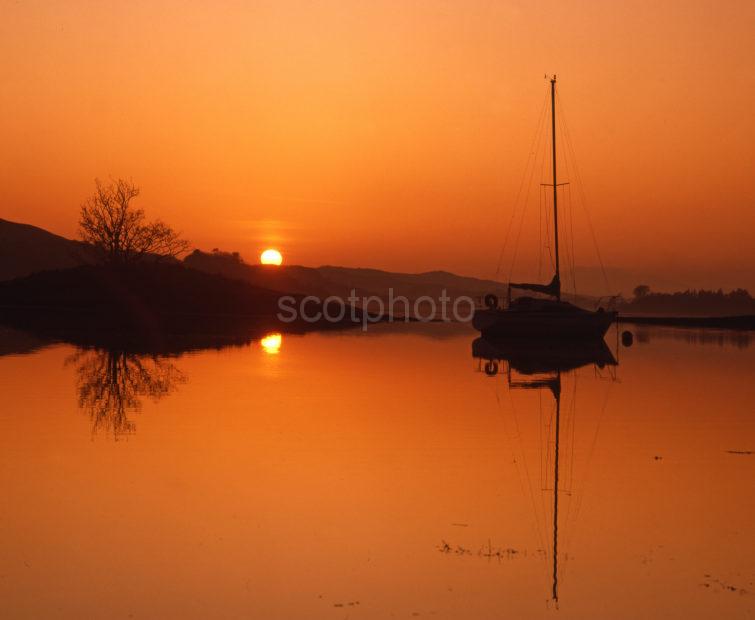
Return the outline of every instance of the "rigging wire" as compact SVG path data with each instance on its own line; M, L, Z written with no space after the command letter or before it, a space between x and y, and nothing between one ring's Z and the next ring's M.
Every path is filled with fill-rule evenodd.
M606 293L611 294L611 290L610 285L595 232L587 205L582 179L570 133L566 115L560 100L558 93L556 93L556 100L558 107L560 116L563 120L564 133L566 138L567 146L572 155L573 165L576 180L579 187L579 193L593 243L600 266L606 288Z
M543 236L542 232L543 226L543 188L541 185L539 195L539 202L538 225L538 281L542 275L543 242Z
M564 423L564 437L566 442L565 459L564 465L565 469L563 479L566 487L560 487L560 492L567 496L565 517L563 519L563 525L558 529L562 534L560 547L562 551L564 561L568 560L568 550L569 516L573 502L572 497L574 490L576 411L577 379L578 372L568 373L574 377L570 394L570 400L562 410L565 418ZM563 561L560 565L559 578L563 583L564 573L564 565Z
M589 473L601 428L606 414L608 400L613 382L609 380L608 386L605 392L596 427L585 463L585 470ZM576 523L578 520L587 484L587 480L585 480L576 496L575 506L572 518L572 523ZM573 538L573 534L574 528L568 525L564 528L566 532L564 545L566 549ZM567 514L567 524L568 522L568 512Z
M543 446L542 445L543 439L543 410L541 392L540 390L537 391L538 399L538 407L539 413L538 417L539 421L538 427L539 433L539 445ZM541 457L540 462L540 484L542 488L544 485L544 472L543 461Z
M550 262L551 269L555 271L555 262L553 252L553 246L551 245L550 224L550 220L552 209L552 204L549 191L547 186L542 184L546 181L546 160L548 160L547 153L551 150L552 138L549 133L546 139L545 147L542 152L542 158L540 178L541 185L539 186L543 197L545 212L546 230L545 243L544 247L547 249ZM552 161L551 163L551 173L552 171Z
M539 433L539 438L540 456L539 460L540 466L540 502L544 523L548 519L549 509L546 505L545 495L541 490L547 487L549 467L548 469L547 457L549 453L547 447L549 440L549 433L544 435L543 430L547 426L543 415L542 394L542 390L537 390L537 392L540 408L540 414L538 427ZM553 411L549 409L548 416L548 432L550 429L550 419L552 419ZM541 545L542 552L546 555L549 551L549 547ZM544 536L545 540L550 544L550 536Z
M498 408L501 414L501 421L510 451L512 460L516 466L517 475L523 498L529 494L534 517L534 528L536 537L541 548L545 550L544 541L544 525L541 525L540 517L535 503L534 494L532 487L532 483L527 466L523 447L521 450L521 457L514 448L515 441L510 428L506 421L506 414L501 402L500 393L500 387L497 383L495 387L495 395ZM509 389L507 391L510 403L510 407L513 415L518 436L518 443L521 449L522 444L521 435L518 429L513 398ZM525 484L523 479L526 475L527 481L526 489ZM521 461L523 468L519 465ZM522 469L524 469L524 477Z
M514 203L509 221L509 223L499 255L494 279L498 279L502 262L513 226L519 202L527 176L527 171L531 161L536 154L536 144L541 132L547 101L547 94L543 100L538 118L538 122L533 137L522 177Z
M569 197L568 201L569 205L569 215L570 235L572 266L572 275L573 291L575 298L577 294L576 275L576 265L575 244L573 219L573 204L571 190L571 185L567 185L566 189Z
M537 534L540 542L541 548L545 549L547 548L544 544L544 538L542 534L545 526L541 524L537 510L531 477L527 463L526 454L522 448L522 461L527 480L529 492L534 514L535 514ZM516 432L520 445L523 445L520 428L510 389L509 388L508 393L511 406L512 417L514 421Z
M568 217L568 238L566 238L564 243L567 265L571 279L573 295L576 299L577 286L576 285L576 260L574 226L574 211L571 190L571 185L570 181L573 173L571 159L569 155L565 137L564 123L562 118L562 122L558 123L557 129L559 132L559 140L561 156L566 172L567 184L562 186L562 203L566 208L566 214ZM559 111L561 107L559 103Z
M541 114L540 125L538 129L537 143L535 147L535 159L530 170L529 179L526 184L526 192L519 220L519 224L514 245L514 249L508 276L508 281L510 282L516 262L523 225L525 216L529 202L530 193L537 163L537 154L541 151L540 144L544 135L545 113L545 103L548 103L546 98Z
M551 268L555 270L555 264L553 252L553 247L551 244L551 235L550 231L552 208L552 200L550 196L550 193L546 187L541 187L544 193L545 215L546 233L544 246L548 251L548 255L550 262Z
M556 128L560 139L559 151L568 177L573 178L579 188L573 195L570 184L562 188L559 196L562 203L568 210L568 227L563 228L561 234L568 232L568 237L563 244L565 262L569 269L573 295L577 295L574 220L575 203L579 203L585 214L588 228L600 267L607 294L611 294L610 284L587 203L584 187L566 115L559 94L556 92L556 104L561 121ZM552 138L544 132L547 113L548 94L546 91L538 118L538 122L533 138L499 255L495 273L495 280L501 275L501 268L508 248L513 242L513 251L508 273L508 280L510 281L517 261L524 222L530 199L531 185L537 168L540 167L540 177L544 178L546 162L545 148L552 143ZM538 249L538 278L542 276L544 247L548 251L551 267L555 267L553 248L550 242L550 211L552 207L552 200L548 196L547 188L541 185L539 195L538 233L539 237Z
M566 268L571 280L573 294L576 299L576 258L574 240L573 213L573 206L570 181L572 177L572 173L568 151L564 134L563 122L557 123L557 130L559 133L559 152L565 169L567 181L561 188L561 203L564 207L563 211L568 218L568 222L564 218L564 222L567 226L562 227L562 238L564 242L561 244L564 249L564 255Z

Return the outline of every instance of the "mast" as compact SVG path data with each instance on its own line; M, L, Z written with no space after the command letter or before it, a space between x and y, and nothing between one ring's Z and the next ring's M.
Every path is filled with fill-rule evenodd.
M553 186L553 210L555 246L555 275L549 284L520 283L509 282L508 289L509 303L511 298L511 289L514 288L530 290L555 297L559 302L561 298L560 263L558 224L557 191L558 191L557 172L556 139L556 124L555 93L556 76L550 77L551 90L551 109L552 151L552 184L541 183L541 186ZM560 183L564 185L569 183Z
M560 281L559 240L558 227L557 190L557 175L556 152L556 122L555 99L555 91L556 77L555 75L550 79L551 87L552 121L552 161L553 183L553 200L554 222L555 250L555 278L559 283L556 296L559 302L561 298Z

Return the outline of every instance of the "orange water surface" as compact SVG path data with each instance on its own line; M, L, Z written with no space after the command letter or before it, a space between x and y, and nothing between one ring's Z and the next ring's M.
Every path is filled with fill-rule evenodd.
M505 372L488 378L472 355L473 331L448 325L384 326L363 332L270 336L244 346L165 357L133 356L58 344L0 357L0 485L0 616L7 618L465 618L747 618L755 611L755 406L755 350L746 334L637 328L633 347L617 349L618 367L586 367L562 374L559 437L559 516L554 524L555 399L551 390L511 388Z

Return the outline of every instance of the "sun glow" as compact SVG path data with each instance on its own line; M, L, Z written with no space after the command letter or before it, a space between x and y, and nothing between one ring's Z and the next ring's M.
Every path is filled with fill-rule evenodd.
M274 355L279 353L281 347L282 341L282 335L279 333L274 333L266 336L260 340L260 344L264 351L268 354Z
M260 256L260 260L261 264L266 265L281 265L283 260L282 254L278 250L274 249L267 249L262 252Z

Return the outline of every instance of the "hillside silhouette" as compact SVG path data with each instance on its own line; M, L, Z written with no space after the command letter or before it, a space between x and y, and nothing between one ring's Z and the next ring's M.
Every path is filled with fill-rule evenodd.
M413 300L425 295L438 299L444 289L452 299L464 295L474 297L493 292L502 296L506 286L499 282L457 275L449 272L439 271L416 274L390 272L374 269L341 267L335 266L307 267L294 265L270 266L246 263L238 253L217 251L209 252L195 250L184 258L184 264L198 271L244 281L253 286L286 294L315 295L322 298L335 295L346 299L353 289L359 297L376 296L385 299L391 287L396 295L403 295ZM0 220L0 280L8 280L47 270L60 270L92 262L92 251L84 243L67 239L34 226ZM169 258L161 262L175 262Z
M49 323L71 321L74 310L88 312L89 319L77 319L79 323L120 324L130 328L147 323L163 324L166 316L172 316L173 331L185 331L180 317L191 315L210 317L272 317L278 295L286 295L348 298L352 291L360 298L377 297L387 302L389 290L412 301L425 296L438 300L444 291L452 300L462 296L477 298L492 292L505 299L506 285L500 282L456 275L443 270L416 274L391 272L374 269L332 266L308 267L293 265L272 266L246 263L238 252L194 250L181 261L168 257L159 258L148 255L143 264L129 271L120 271L93 264L93 251L85 243L64 238L37 227L0 219L0 304L4 305L3 315L22 318L17 308L55 309L59 315L49 317ZM743 288L728 293L702 290L671 293L649 293L629 300L619 299L616 308L626 316L669 316L686 317L755 315L755 301ZM593 310L599 299L588 296L570 297L568 301ZM21 278L12 285L7 281Z
M0 218L0 280L7 280L46 270L69 268L86 262L87 249L84 243L67 239L31 225L12 222Z
M50 336L60 337L70 330L135 333L158 340L165 334L198 333L222 333L241 328L281 327L277 318L279 293L251 285L245 282L200 272L179 264L149 262L123 267L104 265L82 265L68 269L42 272L0 283L0 317L5 324ZM316 328L320 323L301 326L286 324L289 329Z

